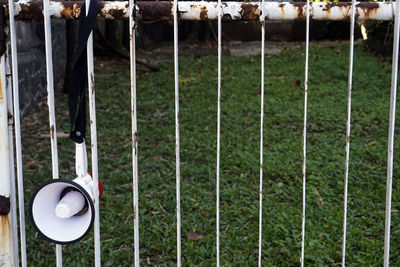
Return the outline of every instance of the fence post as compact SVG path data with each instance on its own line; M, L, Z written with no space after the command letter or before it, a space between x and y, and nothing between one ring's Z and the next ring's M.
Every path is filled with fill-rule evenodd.
M7 91L5 69L5 54L0 59L0 227L0 266L14 266L13 245L12 231L10 219L10 207L11 185L9 150L8 125L7 95Z
M11 188L10 192L11 214L11 218L10 218L12 229L13 241L14 251L13 249L14 259L14 266L20 266L19 258L18 229L17 204L16 181L15 171L14 150L14 122L13 101L11 69L9 59L10 49L9 42L7 42L5 56L6 54L5 63L5 68L7 98L8 118L8 136L9 154L10 176L10 184Z

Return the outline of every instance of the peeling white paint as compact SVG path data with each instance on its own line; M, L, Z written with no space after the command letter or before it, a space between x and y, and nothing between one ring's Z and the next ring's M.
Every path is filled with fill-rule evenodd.
M178 2L178 7L179 19L186 20L199 20L203 19L216 20L218 15L217 2L211 2L200 1L192 2L182 2ZM294 3L290 2L265 2L265 12L266 20L305 20L305 6L298 2ZM350 20L350 13L351 5L349 4L330 2L312 2L310 5L310 18L314 20ZM370 20L394 20L394 9L396 4L393 2L365 2L361 4L357 1L356 14L357 21ZM223 2L221 12L223 19L241 20L243 19L256 20L260 13L261 2ZM120 10L122 14L117 15L118 19L123 18L129 19L128 1L119 1L113 2L105 1L103 7L100 12L99 16L108 19L115 19L113 12ZM49 6L51 18L62 18L62 12L64 9L62 2L51 1ZM28 4L34 0L24 1L19 1L14 4L16 17L21 13L21 4ZM251 18L242 17L245 12L241 5L254 6ZM74 18L79 17L79 9L75 8L72 12ZM377 8L364 8L360 5L377 5ZM172 5L170 19L172 19L173 2L162 2ZM140 6L140 1L136 9L138 10Z

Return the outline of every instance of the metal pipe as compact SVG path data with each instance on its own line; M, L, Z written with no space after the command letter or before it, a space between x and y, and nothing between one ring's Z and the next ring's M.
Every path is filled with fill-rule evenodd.
M221 122L221 71L222 49L222 31L221 14L222 8L221 4L221 0L218 0L218 57L217 92L217 153L216 176L216 266L220 267L220 144Z
M353 70L354 48L354 38L355 18L355 14L354 9L355 5L355 1L353 0L352 3L351 19L350 32L350 40L349 63L348 86L347 113L346 134L345 158L344 193L344 204L343 227L342 254L342 266L344 267L346 263L345 256L346 258L346 245L347 223L347 216L348 194L348 185L349 167L350 145L351 116L351 106L352 84Z
M180 196L180 143L179 120L179 71L178 62L179 64L178 55L178 0L174 0L174 7L173 12L174 18L173 22L174 28L174 77L175 99L175 132L176 140L175 144L176 166L176 208L177 226L176 230L177 240L177 266L181 267L181 219Z
M263 208L263 165L264 161L263 156L263 152L264 134L263 136L264 128L264 86L265 72L264 73L265 64L265 14L261 14L260 18L261 28L261 93L261 99L260 116L260 144L259 167L259 239L258 250L259 248L258 255L258 266L261 267L262 265L262 226L263 218L262 220ZM264 10L265 2L264 0L262 2L262 10Z
M95 84L94 73L93 50L93 33L91 32L88 39L87 44L87 57L88 79L89 112L90 120L91 146L91 156L92 166L93 184L94 182L93 190L95 209L94 232L95 261L95 266L100 267L101 265L100 235L100 225L99 202L98 172L98 164L97 141L96 112L95 103ZM90 3L90 0L85 0L86 8L86 16L88 15Z
M46 65L47 91L47 102L49 110L49 120L50 138L51 144L52 166L52 171L53 179L59 179L58 162L57 142L56 129L55 107L54 94L53 64L52 60L51 25L49 10L49 0L43 0L44 12L45 43ZM62 246L58 244L56 246L56 266L61 267L62 265Z
M8 122L9 162L10 166L11 192L10 200L11 204L11 223L14 243L13 241L14 250L13 248L14 260L14 266L20 266L19 262L18 247L18 224L17 211L16 188L15 177L14 146L13 138L14 126L14 120L13 111L12 96L11 73L9 59L9 45L7 45L6 52L6 74L7 96Z
M302 238L301 245L301 256L300 261L301 267L305 266L304 265L305 243L305 231L306 209L306 162L307 128L307 114L308 92L308 82L309 60L309 47L310 15L310 2L311 1L307 0L306 11L306 40L305 63L305 69L304 92L304 115L303 138L303 155L302 178L302 185L303 189L302 200L303 205L302 206L302 229L301 233Z
M306 20L306 2L265 2L264 7L265 20ZM310 19L317 20L350 20L352 3L348 2L344 3L340 2L311 2L309 11ZM177 12L178 19L183 20L217 20L218 16L218 2L192 1L194 2L180 2ZM257 21L259 20L262 2L223 2L221 6L221 12L222 20L228 21L232 20ZM372 20L394 20L394 15L395 3L389 2L356 2L355 16L357 21ZM137 12L143 21L168 20L173 21L174 3L166 0L165 2L137 2ZM52 18L75 19L79 18L81 7L84 1L50 1L49 6L49 13ZM43 20L43 2L34 0L22 1L21 0L14 3L15 11L15 18L21 20ZM99 17L107 19L118 19L120 20L129 18L129 1L100 1L101 9L99 13ZM4 5L7 7L5 2L0 1Z
M396 99L397 91L398 68L399 46L399 36L400 24L399 20L400 12L400 6L396 6L396 16L394 28L393 48L392 61L391 91L390 102L389 130L388 135L388 145L387 168L386 200L385 221L385 228L384 251L384 265L385 267L389 266L390 254L390 241L391 219L391 209L392 191L393 169L394 144L395 126Z
M136 0L129 0L130 8L130 16L129 20L130 34L130 68L131 84L130 82L131 90L131 127L132 153L132 164L133 192L134 226L134 266L139 267L140 263L139 240L139 200L138 196L139 192L138 187L138 150L137 127L137 112L136 93L137 89L136 76L136 49L135 45L136 29L136 15L135 4Z
M24 199L23 173L22 166L22 151L21 138L20 119L20 115L18 74L18 67L16 38L16 34L14 16L9 16L10 30L11 55L12 75L13 98L14 116L15 139L17 174L17 179L19 212L20 228L21 262L22 267L27 267L26 250L26 241L25 222ZM9 14L15 14L13 2L12 0L8 0L9 6Z
M0 247L0 266L14 266L14 260L13 249L14 251L12 232L10 219L11 202L10 204L11 190L11 182L9 153L8 120L6 81L5 54L0 59L0 160L0 214L0 240L1 238Z

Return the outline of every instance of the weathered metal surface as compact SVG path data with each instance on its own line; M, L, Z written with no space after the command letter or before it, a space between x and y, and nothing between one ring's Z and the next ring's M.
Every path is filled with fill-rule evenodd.
M4 56L0 58L0 160L0 215L8 215L10 208L10 198L11 188L10 173L9 154L8 131L8 119L6 83L5 68L6 67L2 65L5 63Z
M265 2L265 12L266 20L305 20L306 8L305 10L306 3L302 2ZM327 2L312 2L310 5L310 19L319 20L350 20L351 16L351 3ZM179 2L178 7L178 17L182 20L216 20L218 16L217 2L211 2L199 1L197 2ZM261 8L261 2L223 2L221 12L223 20L242 20L246 21L255 20L259 20ZM355 15L357 20L392 20L394 17L394 9L396 4L391 2L357 2ZM137 6L138 14L142 20L146 21L165 20L173 20L173 2L137 2ZM80 11L83 1L51 1L49 4L49 13L52 18L75 19L79 17ZM43 5L41 1L19 1L14 3L15 11L15 18L21 20L43 20ZM120 20L129 18L129 5L128 1L102 1L99 17L107 19L116 19Z
M15 266L20 266L18 243L16 240L18 240L18 228L16 187L15 173L14 150L14 143L13 139L14 127L13 120L14 122L13 111L12 91L11 72L9 58L5 56L5 76L6 88L7 100L8 122L8 132L9 156L11 189L10 192L10 205L11 203L10 212L10 220L12 231L14 263ZM9 46L7 46L5 54L9 56Z
M88 38L87 43L87 58L88 90L89 108L91 143L91 152L92 172L91 170L94 186L93 185L94 207L95 212L94 225L94 267L101 267L101 253L100 230L100 221L99 198L99 186L98 159L97 130L96 114L95 93L95 80L93 52L93 33L91 32ZM124 2L124 14L127 14L129 6L128 2ZM111 2L116 4L115 6L121 7L121 2ZM86 6L89 6L91 0L85 0ZM86 17L89 13L89 7L86 10ZM104 11L104 7L103 7L101 12ZM117 11L116 14L120 15Z
M138 164L138 151L137 118L137 103L136 99L137 85L136 78L137 80L136 69L136 31L136 0L129 0L130 8L129 10L130 14L129 18L130 40L130 76L131 80L130 84L131 100L131 131L132 153L132 181L133 203L134 232L134 267L140 267L140 261L139 222L139 187Z
M44 21L45 37L45 45L46 67L47 93L47 101L49 112L50 140L51 144L52 166L52 173L53 179L59 179L58 162L58 156L56 128L55 108L54 91L53 63L52 56L52 43L51 22L49 14L49 0L43 0ZM62 266L62 249L61 245L57 244L56 247L56 266Z
M351 11L350 34L349 62L348 75L348 86L347 109L346 136L345 157L345 163L344 186L344 193L343 200L344 204L343 213L343 227L342 250L342 266L346 266L346 251L347 229L348 191L349 170L350 154L350 142L351 120L352 89L353 75L354 47L355 13ZM356 6L354 0L352 2L352 6ZM354 10L354 8L351 9Z
M12 232L9 215L10 209L10 198L0 195L0 266L13 266L13 247Z
M398 84L398 68L399 52L400 42L399 38L400 24L400 6L396 6L396 12L395 10L396 17L394 25L394 30L392 60L391 90L390 104L388 138L387 169L386 193L385 222L384 252L384 262L383 266L388 267L390 263L390 248L391 226L392 200L393 167L394 159L394 147L395 127L396 103Z
M13 257L11 227L10 220L8 215L0 215L0 266L14 266L13 261Z
M4 28L6 24L5 23L5 10L4 6L0 6L0 56L2 56L6 50L6 34Z
M11 52L12 79L13 97L14 130L16 159L17 180L18 194L18 203L24 203L23 169L21 136L20 115L19 89L17 49L16 34L15 19L14 21L15 13L15 4L12 0L8 0L9 5L8 5L9 19L9 33ZM23 267L27 267L26 246L25 217L25 212L24 205L20 204L19 207L19 217L20 243L21 265ZM3 62L1 65L3 69Z
M11 188L10 163L9 158L9 152L8 119L6 83L5 66L5 56L1 56L0 59L0 266L13 266L14 264L12 230L10 222L10 212L11 204L10 200Z

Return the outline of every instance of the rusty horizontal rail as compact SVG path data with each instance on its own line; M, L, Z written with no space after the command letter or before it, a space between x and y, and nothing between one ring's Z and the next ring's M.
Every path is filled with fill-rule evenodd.
M306 8L306 4L302 2L265 2L265 12L266 20L305 20ZM312 2L310 5L310 18L316 20L350 20L351 12L351 3L327 2ZM180 20L216 20L218 15L217 2L202 2L179 2L178 7L178 15ZM248 21L260 19L261 4L258 2L222 2L222 19L227 21L234 20L241 20ZM394 20L394 9L396 4L391 2L358 2L356 5L356 18L358 21L369 20ZM173 20L173 2L149 2L137 2L138 16L145 21ZM49 5L49 13L52 18L67 19L75 19L79 17L81 7L84 1L51 1ZM15 1L15 19L22 20L43 20L43 6L42 1L37 1L33 0L29 1ZM99 17L107 19L115 19L119 20L128 19L129 15L129 5L128 1L102 1ZM1 1L5 7L7 8L7 4Z

